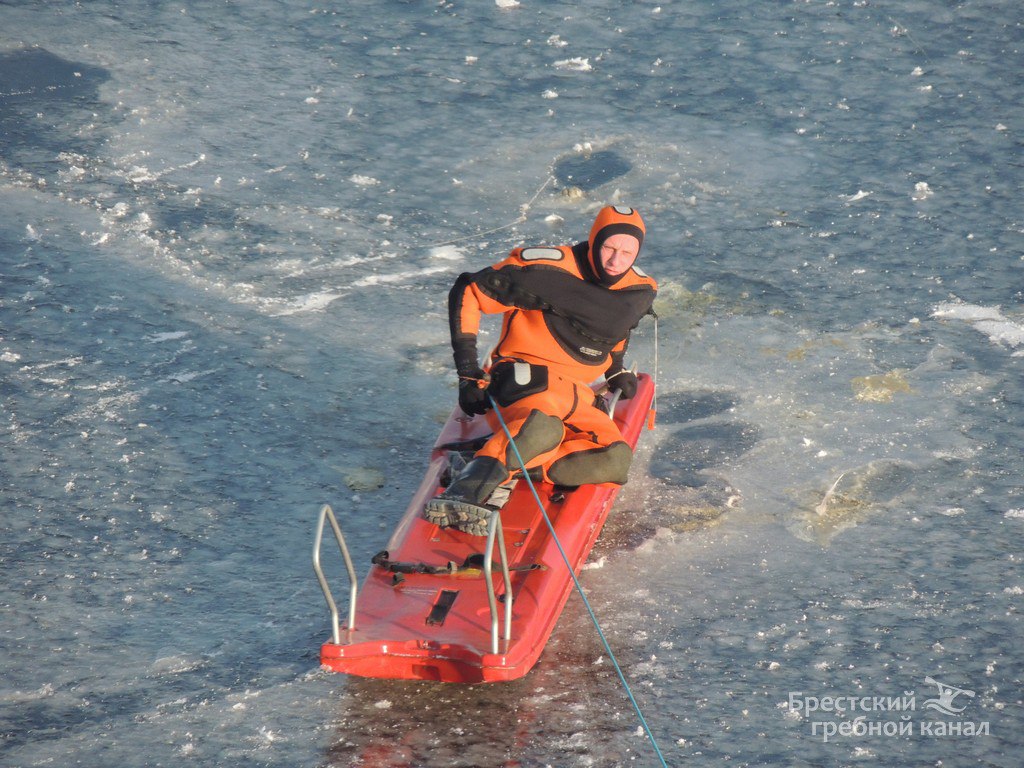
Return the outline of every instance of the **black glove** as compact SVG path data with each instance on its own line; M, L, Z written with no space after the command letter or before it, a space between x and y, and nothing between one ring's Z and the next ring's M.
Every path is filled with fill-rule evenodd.
M624 399L632 398L636 393L638 386L637 376L633 373L620 367L616 370L614 366L605 373L607 383L609 387L613 392L617 390L621 391L621 397Z
M458 400L460 408L468 415L481 415L492 408L487 392L487 376L482 369L477 368L473 370L468 370L459 374L459 389Z

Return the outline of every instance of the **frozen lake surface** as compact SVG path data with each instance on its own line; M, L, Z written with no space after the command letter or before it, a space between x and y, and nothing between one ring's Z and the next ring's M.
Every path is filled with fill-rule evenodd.
M465 687L350 679L317 668L329 618L309 563L314 521L324 501L340 514L362 573L401 515L454 398L445 298L456 275L494 263L516 244L570 243L583 237L601 204L636 205L649 225L641 266L659 280L659 428L644 435L633 472L583 575L583 584L670 766L1017 766L1024 747L1023 313L1024 15L1017 3L994 2L566 3L504 0L473 3L6 3L0 6L0 491L1 497L0 764L7 766L610 766L658 764L578 598L573 597L536 669L513 684ZM653 325L638 329L630 352L644 370L653 367Z

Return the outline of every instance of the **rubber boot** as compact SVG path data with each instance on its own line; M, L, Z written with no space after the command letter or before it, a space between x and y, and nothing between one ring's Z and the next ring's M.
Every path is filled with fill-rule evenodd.
M458 474L444 491L426 504L424 516L429 521L441 527L454 527L474 535L486 535L488 519L496 508L485 503L495 489L509 478L509 473L504 464L494 458L483 456L472 459Z

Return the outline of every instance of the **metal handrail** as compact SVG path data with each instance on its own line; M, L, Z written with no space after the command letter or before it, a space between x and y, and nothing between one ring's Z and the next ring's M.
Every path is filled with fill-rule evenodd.
M325 503L320 510L313 549L313 564L315 572L331 613L332 629L332 636L334 644L340 644L339 612L320 564L320 554L322 537L325 521L329 520L347 569L350 581L350 596L348 620L348 631L354 630L358 587L355 569L339 525L330 506Z
M607 403L607 412L609 416L614 418L615 412L615 408L622 394L622 389L616 389L613 394L611 399Z
M615 414L615 408L622 394L622 389L615 389L610 400L605 400L605 408L606 412L610 417L614 418ZM602 387L598 391L599 396L607 394L610 389L610 384L606 381ZM630 368L630 372L636 375L638 371L638 364L634 363Z
M494 542L497 540L505 592L505 627L503 639L507 642L511 640L511 626L513 597L505 543L500 518L500 510L493 510L488 522L488 533L484 561L484 570L491 621L491 654L498 654L498 626L499 622L496 597L492 577L492 565Z

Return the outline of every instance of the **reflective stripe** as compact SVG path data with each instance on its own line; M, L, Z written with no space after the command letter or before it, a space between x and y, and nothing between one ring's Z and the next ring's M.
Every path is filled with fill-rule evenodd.
M517 362L513 365L514 371L514 377L515 383L521 386L525 386L531 382L532 377L529 363Z
M544 260L559 261L564 258L564 254L560 249L551 247L531 247L522 250L519 256L523 261Z

